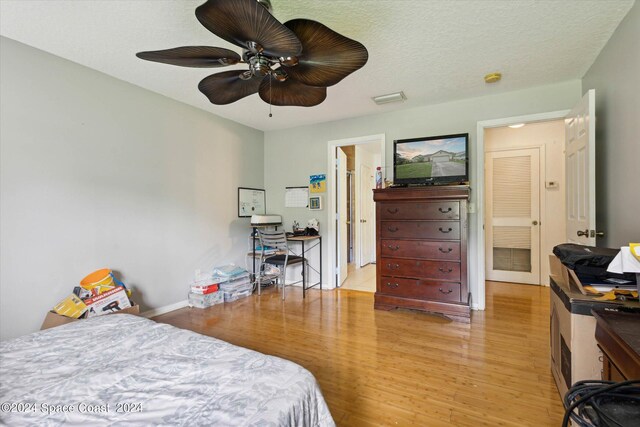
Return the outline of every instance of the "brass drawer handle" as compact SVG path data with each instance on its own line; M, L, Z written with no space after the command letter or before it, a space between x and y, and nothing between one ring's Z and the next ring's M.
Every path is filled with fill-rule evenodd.
M389 232L396 232L400 229L398 227L394 227L388 226L387 228Z
M439 251L442 253L448 253L452 252L453 249L452 248L448 248L448 250L445 250L441 247L439 247Z
M387 282L386 285L391 288L396 288L400 285L397 283L393 283Z
M387 266L388 269L393 270L399 269L400 265L396 263L394 264L388 263Z
M393 246L389 245L387 245L388 248L393 251L397 251L400 247L397 245Z
M439 271L445 273L450 273L454 270L451 268L445 269L441 267L439 267Z
M453 229L451 228L447 228L449 229L445 230L441 227L439 227L439 231L443 233L448 233L452 231Z
M441 288L439 288L439 291L444 294L449 294L453 292L453 290L452 289L448 289L448 291L445 291Z
M443 210L441 206L438 210L442 213L447 213L452 211L452 209L450 206L447 210Z
M388 208L387 207L387 211L392 214L394 214L398 212L400 210L397 208L392 208L394 209Z

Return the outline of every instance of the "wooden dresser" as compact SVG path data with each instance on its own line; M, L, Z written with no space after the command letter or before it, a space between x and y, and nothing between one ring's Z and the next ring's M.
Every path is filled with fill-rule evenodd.
M389 310L400 307L428 311L443 314L455 320L470 322L469 293L467 279L467 205L470 191L468 186L434 186L428 187L388 188L374 190L374 200L376 204L376 259L377 285L375 297L375 309Z

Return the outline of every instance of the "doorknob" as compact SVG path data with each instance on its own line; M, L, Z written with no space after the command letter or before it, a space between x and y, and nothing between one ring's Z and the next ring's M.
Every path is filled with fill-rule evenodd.
M593 230L591 230L591 237L603 237L605 236L605 232L602 231L600 232Z
M587 229L583 231L582 230L578 230L577 232L577 236L582 237L582 236L587 237L589 237L589 230Z
M537 220L533 220L535 221L532 221L532 223L534 226L538 225L538 221Z

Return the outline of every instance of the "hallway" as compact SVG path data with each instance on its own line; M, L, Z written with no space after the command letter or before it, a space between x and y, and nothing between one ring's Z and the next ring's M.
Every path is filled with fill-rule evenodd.
M356 268L354 264L350 263L348 266L348 275L342 286L339 288L344 289L369 292L376 292L376 264L369 264L361 268Z

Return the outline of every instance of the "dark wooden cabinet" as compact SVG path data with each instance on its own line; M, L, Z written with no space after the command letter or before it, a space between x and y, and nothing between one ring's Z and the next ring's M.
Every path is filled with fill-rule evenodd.
M467 274L467 205L470 191L468 186L435 186L425 187L391 188L374 190L374 199L376 203L377 275L377 287L375 297L375 308L389 310L400 307L440 313L459 321L469 322L470 314Z
M634 379L640 379L640 309L626 309L630 311L617 311L613 309L607 310L599 308L591 311L596 320L595 338L603 353L603 372L602 379L616 382Z

